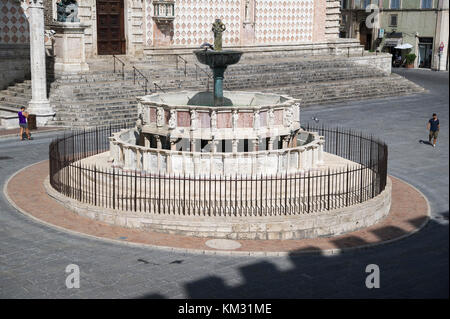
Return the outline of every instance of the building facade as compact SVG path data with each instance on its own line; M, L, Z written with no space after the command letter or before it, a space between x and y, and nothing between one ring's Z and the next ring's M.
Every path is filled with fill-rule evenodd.
M339 1L331 0L165 0L78 0L78 18L89 26L85 31L86 57L115 54L140 55L148 48L184 48L197 47L204 42L214 43L211 26L215 18L221 18L227 28L223 36L224 46L229 47L261 45L326 42L331 39L337 39L339 31ZM47 28L51 28L49 21L56 19L56 4L60 0L45 0L45 9Z
M23 80L29 77L30 69L30 33L28 21L23 9L18 1L6 0L0 0L0 90L11 84L16 80Z
M216 18L221 18L227 29L223 35L223 47L238 47L298 45L313 45L319 43L326 47L339 40L339 26L340 4L338 0L160 0L77 0L78 8L78 17L85 27L83 36L84 42L83 48L86 59L104 55L124 55L135 56L153 52L159 49L181 49L191 50L206 42L213 43L212 24ZM46 34L51 35L52 25L57 19L57 3L62 0L0 0L0 89L30 76L30 17L27 9L29 5L38 6L43 13ZM52 39L45 36L47 55L51 55Z
M394 54L416 53L415 67L428 68L436 70L448 70L449 15L449 0L341 0L341 10L340 37L358 38L361 44L368 50L387 52ZM413 47L409 51L402 50L397 53L395 47L402 44L409 44ZM374 19L377 14L379 23L377 26Z

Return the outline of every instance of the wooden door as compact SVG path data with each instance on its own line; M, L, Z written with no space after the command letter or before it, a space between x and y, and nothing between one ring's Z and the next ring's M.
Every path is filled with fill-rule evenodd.
M124 0L96 0L97 10L97 50L99 55L125 54L125 44L126 44L124 28Z

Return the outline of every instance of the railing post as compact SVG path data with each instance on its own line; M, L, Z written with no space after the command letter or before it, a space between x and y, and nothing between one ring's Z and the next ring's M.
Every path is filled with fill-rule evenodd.
M99 142L98 137L99 131L98 133L98 128L96 125L96 154L99 154Z
M310 176L311 172L309 169L308 174L308 213L310 213L310 205L311 193L311 189Z
M113 184L112 182L113 186L112 195L113 209L117 208L116 207L115 202L115 168L113 168L112 178L113 180Z
M328 192L327 201L327 207L329 211L330 209L330 190L331 186L330 175L330 167L328 167L327 186L327 194Z
M83 131L84 129L83 134L83 158L87 157L86 156L86 151L87 153L86 148L86 130L84 127Z
M349 165L347 164L346 181L346 207L348 207L349 199Z
M134 210L136 213L137 209L137 170L135 170L134 183Z
M77 168L78 168L79 185L79 200L81 203L82 199L82 180L81 167L81 163L79 163Z
M97 203L97 170L95 165L94 167L94 204L96 207Z

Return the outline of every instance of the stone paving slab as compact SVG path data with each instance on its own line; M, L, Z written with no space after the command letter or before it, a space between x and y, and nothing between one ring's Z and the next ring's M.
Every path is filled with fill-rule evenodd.
M390 214L379 223L368 228L334 237L297 240L239 240L240 247L234 250L217 250L205 244L211 238L200 238L166 234L125 228L111 225L80 216L65 208L47 195L44 186L44 181L48 174L49 161L44 161L39 163L29 166L13 175L5 185L5 194L12 205L25 214L49 225L64 229L77 234L116 242L184 252L204 254L218 254L264 256L283 256L295 254L312 253L325 255L338 253L348 250L367 248L371 246L388 243L409 236L424 227L428 221L430 209L426 198L418 190L399 179L391 177L392 181L392 204ZM23 189L27 189L26 196L23 196Z

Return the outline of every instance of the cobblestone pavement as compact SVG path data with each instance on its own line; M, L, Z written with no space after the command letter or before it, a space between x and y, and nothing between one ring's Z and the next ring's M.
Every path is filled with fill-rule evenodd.
M417 96L374 100L329 106L311 107L302 111L302 123L316 116L320 123L350 127L371 132L387 141L390 147L389 173L414 185L429 198L433 219L421 232L401 241L379 247L332 256L298 256L270 258L209 256L174 253L107 243L78 237L39 224L20 214L6 202L4 195L0 194L0 298L7 298L260 298L334 298L370 297L387 298L448 297L448 248L449 172L448 125L449 115L448 92L448 74L417 70L400 70L410 79L428 88L430 93ZM47 147L55 133L42 133L32 141L21 142L11 138L0 139L0 179L1 185L16 171L28 165L47 158ZM435 149L418 141L427 140L426 123L433 112L437 112L442 124L438 144ZM365 285L367 264L377 264L380 268L381 288L368 290ZM80 266L80 289L67 289L65 267L71 263ZM23 196L27 196L27 190L23 189Z

